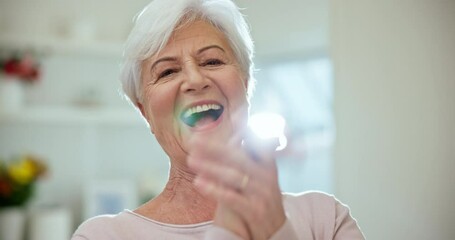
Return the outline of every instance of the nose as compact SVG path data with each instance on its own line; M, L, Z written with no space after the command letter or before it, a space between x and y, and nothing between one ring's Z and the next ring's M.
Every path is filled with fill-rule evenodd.
M183 71L184 71L184 78L182 86L181 85L183 93L196 93L205 90L209 89L211 85L210 81L202 74L199 68L196 64L188 64Z

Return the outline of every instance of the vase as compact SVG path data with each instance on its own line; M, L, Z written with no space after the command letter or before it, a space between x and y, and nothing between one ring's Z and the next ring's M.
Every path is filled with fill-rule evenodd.
M59 240L70 239L72 231L72 222L70 210L64 207L55 205L50 205L46 206L38 206L33 209L29 210L28 231L28 240Z
M0 240L23 240L25 235L25 230L26 212L24 208L20 207L4 207L0 209Z
M0 113L15 113L19 111L23 107L24 99L24 91L22 81L16 77L12 76L4 75L0 75Z

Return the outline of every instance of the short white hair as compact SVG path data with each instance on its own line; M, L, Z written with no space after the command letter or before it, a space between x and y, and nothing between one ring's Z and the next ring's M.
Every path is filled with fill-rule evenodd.
M181 25L189 23L199 19L206 21L218 29L224 34L228 41L240 66L240 69L248 79L248 96L250 96L254 87L255 80L253 75L254 69L253 58L254 50L253 42L246 22L238 7L230 0L154 0L138 14L135 20L135 24L125 44L124 55L124 60L121 75L121 82L124 93L134 105L142 101L142 93L140 87L142 62L152 56L165 47L174 30Z

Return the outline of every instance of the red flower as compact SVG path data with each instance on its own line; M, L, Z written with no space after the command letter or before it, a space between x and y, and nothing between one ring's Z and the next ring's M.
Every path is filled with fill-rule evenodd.
M37 63L34 59L32 55L28 53L24 53L21 58L15 57L8 59L1 64L0 65L3 65L2 70L6 75L15 76L20 79L27 82L33 82L39 79L40 75L39 65Z
M18 73L19 71L19 61L16 59L11 59L7 61L6 61L4 65L3 70L7 75L14 75Z
M7 179L3 178L0 178L0 196L2 196L6 197L10 195L12 191L11 187L8 183Z

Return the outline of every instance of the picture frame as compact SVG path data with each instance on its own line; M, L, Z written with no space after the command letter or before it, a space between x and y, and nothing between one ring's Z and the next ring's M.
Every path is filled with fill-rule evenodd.
M126 209L132 209L137 207L138 203L138 195L136 185L131 180L104 180L100 181L93 181L86 184L84 191L84 219L92 218L94 216L110 214L117 214Z

